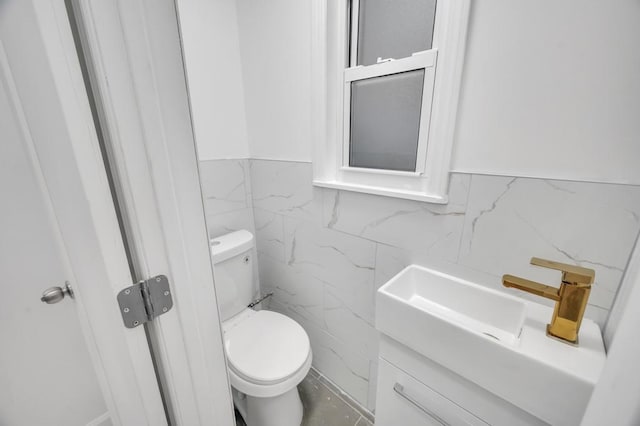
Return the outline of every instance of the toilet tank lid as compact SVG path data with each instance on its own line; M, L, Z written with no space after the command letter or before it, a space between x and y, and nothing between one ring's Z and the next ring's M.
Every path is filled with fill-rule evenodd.
M219 263L253 248L253 237L252 233L246 230L240 230L210 239L210 243L212 258L214 264Z

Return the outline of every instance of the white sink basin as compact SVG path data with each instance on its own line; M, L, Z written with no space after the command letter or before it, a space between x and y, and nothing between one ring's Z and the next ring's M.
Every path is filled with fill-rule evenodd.
M376 327L380 332L492 393L550 424L569 425L578 423L601 371L606 357L599 326L590 320L584 318L580 332L580 347L574 347L546 337L546 325L552 317L552 307L528 301L478 283L499 285L499 278L449 269L447 274L434 269L411 265L399 273L379 289L376 295Z
M450 324L456 325L461 329L455 331L462 333L470 332L482 335L509 345L517 344L521 333L525 318L525 303L520 299L467 281L447 274L411 264L379 289L380 293L412 308L416 308L425 313L424 321L429 321L430 327L435 328Z

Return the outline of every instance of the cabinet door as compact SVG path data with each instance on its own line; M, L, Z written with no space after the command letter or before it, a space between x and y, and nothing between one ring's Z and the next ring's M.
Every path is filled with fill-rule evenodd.
M378 376L378 385L376 407L376 425L381 426L404 425L402 426L449 425L455 426L462 425L488 425L485 422L435 391L384 360L380 358Z

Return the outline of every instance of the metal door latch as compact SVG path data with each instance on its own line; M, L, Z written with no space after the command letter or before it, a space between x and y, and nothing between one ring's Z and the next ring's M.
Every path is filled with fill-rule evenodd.
M141 281L120 291L117 296L117 299L125 327L130 328L134 328L144 323L151 321L158 316L168 312L173 306L169 283L167 277L163 275L160 275L149 279Z
M65 295L69 297L74 298L74 294L70 284L67 280L64 287L51 287L45 290L42 294L41 301L48 304L54 304L59 302L65 298Z

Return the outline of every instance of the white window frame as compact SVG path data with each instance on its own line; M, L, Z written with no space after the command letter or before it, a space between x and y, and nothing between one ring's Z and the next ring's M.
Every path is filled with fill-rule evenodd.
M436 7L432 49L415 53L409 57L366 66L355 66L357 55L357 43L351 43L351 55L349 55L349 39L357 40L357 21L349 28L350 13L357 17L359 0L314 0L312 12L312 78L314 83L313 102L314 185L318 186L443 204L447 202L448 180L463 62L470 0L439 0ZM425 69L416 169L414 172L349 167L350 111L350 85L352 81L398 73L416 69Z
M391 175L411 177L423 174L425 170L426 152L429 122L431 112L433 85L435 77L435 68L437 53L435 49L418 52L409 57L396 60L390 60L367 66L355 66L346 69L344 73L344 85L343 94L344 98L343 113L344 126L342 166L341 171L346 174L351 173L382 173ZM423 69L424 75L417 153L415 172L355 167L350 167L350 160L351 128L350 124L351 114L351 84L357 81Z

